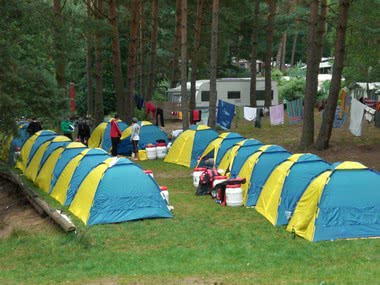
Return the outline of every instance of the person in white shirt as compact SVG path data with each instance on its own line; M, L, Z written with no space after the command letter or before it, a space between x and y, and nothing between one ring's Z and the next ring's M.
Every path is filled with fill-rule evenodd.
M138 125L138 121L135 117L131 119L133 123L131 129L132 129L130 139L132 143L134 156L133 160L137 160L139 159L138 154L138 145L140 137L139 138L140 126Z

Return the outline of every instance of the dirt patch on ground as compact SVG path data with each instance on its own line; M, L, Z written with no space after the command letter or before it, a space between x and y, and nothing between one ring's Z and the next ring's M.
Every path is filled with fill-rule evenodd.
M0 238L6 238L17 232L24 232L33 233L43 231L56 226L47 218L44 218L40 216L17 187L17 186L4 178L0 178Z

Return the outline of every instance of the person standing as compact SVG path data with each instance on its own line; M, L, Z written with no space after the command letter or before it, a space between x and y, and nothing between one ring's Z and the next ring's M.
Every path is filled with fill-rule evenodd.
M73 140L72 134L75 128L73 124L70 119L70 117L67 117L66 119L61 122L60 127L61 125L61 130L63 133L63 135L67 137L71 140Z
M83 144L87 145L89 137L90 137L90 130L89 126L86 121L82 118L81 118L79 123L78 126L78 140L82 142Z
M139 138L140 126L139 127L138 122L137 118L133 117L132 120L133 123L131 129L132 129L130 139L132 143L134 156L133 160L137 160L139 159L138 152L138 145L140 137Z
M112 156L117 156L117 148L120 141L121 136L121 132L118 125L117 121L119 120L119 115L117 114L116 113L114 117L111 121L110 136L111 136L112 148L111 152Z
M29 136L31 136L42 129L41 123L35 118L37 117L32 117L32 119L27 128L27 133L28 131Z

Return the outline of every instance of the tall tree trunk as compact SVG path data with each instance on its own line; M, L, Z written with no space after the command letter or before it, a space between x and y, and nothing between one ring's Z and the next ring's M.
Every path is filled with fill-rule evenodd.
M176 87L179 77L178 79L179 67L179 60L178 62L179 54L179 50L181 34L181 1L183 0L177 0L176 3L175 27L174 39L173 48L172 71L172 75L171 82L170 86L173 88Z
M313 0L310 5L310 13L308 37L307 62L306 87L305 89L304 112L304 119L302 135L300 144L301 148L306 148L314 143L314 107L318 89L318 80L319 66L322 54L326 24L327 12L326 0L322 0L321 13L318 18L318 12L319 0Z
M282 54L281 59L282 57L280 68L281 71L284 71L285 70L286 58L287 39L287 33L285 32L283 33L282 44Z
M95 96L94 101L95 123L98 124L102 122L104 117L103 94L103 54L102 56L103 50L103 36L98 30L95 34ZM103 8L103 0L96 0L95 18L99 23L102 18Z
M190 101L189 106L190 112L196 108L196 82L198 71L198 56L201 38L202 15L203 11L204 0L197 0L197 10L195 26L194 49L193 51L191 65L192 65L191 74L191 84Z
M140 0L132 0L130 8L131 14L130 32L128 52L128 64L127 87L127 91L125 105L126 114L124 118L125 120L130 121L134 114L134 101L133 99L135 90L136 72L136 59L137 55L138 35L138 20Z
M156 51L158 32L158 10L159 12L158 4L158 0L153 0L152 23L151 45L150 56L150 64L149 75L148 88L146 100L151 100L154 90L154 86L156 77L155 70L155 61Z
M210 65L210 84L209 107L209 113L208 124L211 128L215 128L216 124L216 113L217 91L216 81L217 73L217 58L218 36L218 26L219 4L219 0L213 0L212 20L211 37Z
M279 69L281 69L282 63L283 44L283 34L280 39L280 40L276 56L276 67Z
M65 36L63 32L63 19L61 11L61 0L54 0L54 13L55 17L54 28L55 34L54 32L55 56L55 61L56 79L58 88L66 90L65 76L66 62L64 52L65 46L64 48L63 37Z
M257 73L257 62L258 40L259 19L260 7L260 0L255 0L255 4L253 20L252 42L251 68L250 94L250 106L255 107L256 107L257 103L256 86L257 79L256 81Z
M298 31L296 31L296 34L294 36L292 48L291 59L290 65L293 66L294 66L295 56L296 47L298 36Z
M139 77L140 93L143 98L146 98L147 94L146 90L145 67L145 56L146 50L145 29L145 15L144 5L144 1L142 1L140 7L140 15L139 19L140 19L139 33L140 37L139 41L140 45L140 58Z
M181 0L181 67L180 71L181 75L181 106L183 118L182 124L183 126L183 130L187 130L189 126L189 121L188 110L189 102L187 86L187 64L188 60L187 55L187 21L188 5L187 0Z
M345 46L345 39L347 27L349 6L351 2L350 0L340 0L339 7L339 22L336 30L335 59L333 69L332 78L330 88L329 95L324 113L323 119L317 140L316 145L317 149L324 149L328 148L331 135L337 102L341 85L342 71L344 66Z
M115 0L108 0L109 5L108 14L110 24L112 28L112 55L113 75L113 79L116 97L116 109L117 113L119 113L121 117L125 118L124 114L125 114L124 106L125 106L124 97L122 69L121 68L121 58L120 49L119 34L117 18L116 5Z
M86 58L87 80L87 86L88 90L87 95L87 115L91 116L92 118L94 115L94 94L93 90L92 73L92 60L93 40L93 36L91 32L87 32L86 35ZM92 18L91 6L91 0L86 0L87 6L87 16L88 18Z
M266 0L269 10L269 12L267 18L266 44L265 65L265 106L267 107L271 106L271 98L272 94L271 93L272 89L271 84L272 83L271 76L271 64L273 45L274 22L275 15L276 11L276 0Z

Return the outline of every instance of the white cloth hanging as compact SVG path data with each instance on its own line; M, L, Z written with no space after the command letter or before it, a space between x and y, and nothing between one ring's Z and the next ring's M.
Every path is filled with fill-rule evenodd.
M277 125L284 124L284 104L279 104L281 105L271 106L270 109L270 121L271 125Z
M257 113L257 108L249 107L244 107L244 119L250 121L254 121L256 119Z
M365 115L364 113L365 118L369 123L373 121L374 119L376 110L368 106L364 105L364 107Z
M354 136L361 136L362 121L364 113L364 109L365 105L361 103L361 102L354 98L352 98L351 107L350 120L350 124L349 128L351 132Z

